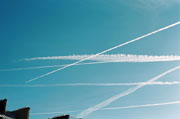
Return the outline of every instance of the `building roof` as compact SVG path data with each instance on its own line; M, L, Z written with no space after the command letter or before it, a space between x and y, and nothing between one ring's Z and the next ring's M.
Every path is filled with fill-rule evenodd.
M29 119L29 114L30 108L28 107L21 108L17 110L11 111L7 111L6 108L7 99L3 99L5 100L0 100L0 114L11 118L14 119ZM1 116L0 118L1 119Z
M70 115L63 115L61 116L57 116L50 119L70 119Z

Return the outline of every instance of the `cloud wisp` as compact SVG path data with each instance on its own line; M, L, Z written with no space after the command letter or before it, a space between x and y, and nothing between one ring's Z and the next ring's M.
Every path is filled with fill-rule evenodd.
M180 2L180 0L147 0L149 1L145 0L137 0L137 3L142 6L142 7L147 9L148 8L154 9L153 8L155 9L156 8L167 8L175 4L179 4Z
M136 108L149 107L160 106L171 105L176 104L180 104L180 101L175 101L171 102L159 103L151 104L137 105L124 106L118 107L103 108L99 110L114 110L127 109ZM71 113L83 111L84 110L74 110L70 111L58 112L48 112L36 113L32 113L30 114L31 116L44 115L58 114Z
M126 42L113 47L105 50L96 54L80 60L73 63L57 69L42 75L34 78L30 80L26 81L26 83L28 83L39 79L49 75L56 72L67 68L80 63L89 59L96 57L100 55L108 52L118 48L134 42L140 40L144 38L152 35L165 30L173 27L180 24L180 21L177 22L167 26L154 31L146 34L137 38L131 40Z
M71 110L73 111L69 111L55 112L46 112L34 113L30 113L31 116L42 115L46 115L57 114L61 114L68 113L79 112L83 110Z
M180 65L178 66L173 68L168 70L169 71L166 71L162 73L151 79L146 82L147 84L141 84L136 86L132 88L130 88L127 90L119 94L109 98L109 99L106 100L98 104L87 109L83 111L79 114L78 113L77 118L81 118L85 117L95 111L105 107L106 106L119 99L132 93L148 84L149 83L155 82L156 81L162 77L170 73L179 69L180 69Z
M105 86L109 87L114 86L129 86L144 85L179 85L180 83L179 81L167 82L163 82L159 81L161 82L150 82L152 83L143 82L127 83L79 83L63 84L46 84L30 85L4 85L0 84L0 87L56 87L71 86Z

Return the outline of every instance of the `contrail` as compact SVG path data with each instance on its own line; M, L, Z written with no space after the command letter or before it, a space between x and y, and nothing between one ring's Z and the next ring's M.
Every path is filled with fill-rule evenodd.
M0 87L55 87L70 86L109 86L107 87L116 86L129 86L144 85L179 85L180 83L179 81L175 81L171 82L152 82L150 83L146 82L126 83L80 83L64 84L50 84L44 85L46 84L32 85L4 85L0 84Z
M180 104L180 101L173 101L175 102L171 102L161 103L151 104L137 105L125 106L117 107L103 108L99 110L116 110L123 109L136 108L147 107L160 106L169 105L176 104ZM79 112L83 110L73 110L71 111L57 112L48 112L36 113L32 113L30 114L31 116L44 115L59 114L70 113L75 112Z
M180 60L180 56L172 55L163 56L165 55L158 56L142 55L133 55L127 54L129 55L123 54L111 54L109 55L100 55L94 58L88 60L94 60L97 62L92 62L84 63L74 64L77 65L85 65L94 64L111 63L129 62L157 62L174 61L178 61ZM66 60L81 60L87 57L92 56L90 55L74 55L70 56L60 56L46 57L42 57L26 59L24 60L43 60L45 59L50 60L57 60L61 59ZM45 68L62 67L70 64L65 64L63 65L51 65L47 66L31 67L20 68L8 69L1 69L0 71L14 71L23 70L38 69Z
M147 107L158 106L167 105L176 104L180 104L180 101L176 101L174 102L160 103L156 104L152 104L138 105L128 106L118 107L104 108L100 109L103 110L114 110L123 109L134 108Z
M12 71L25 70L35 69L48 68L60 67L65 66L70 64L65 64L63 65L50 65L46 66L32 67L19 68L9 69L0 69L0 71ZM82 63L76 64L77 65L83 65L96 64L109 63L116 63L118 62L110 61L112 62L108 61L102 61L98 62L94 62Z
M180 21L179 21L175 23L159 29L144 35L129 41L118 45L103 51L96 54L83 59L75 62L73 63L60 68L47 73L40 76L34 78L30 80L26 81L26 83L29 83L30 82L46 76L56 72L64 69L77 64L87 60L98 56L105 53L115 49L123 46L134 42L149 36L159 32L170 28L180 24Z
M85 110L76 116L79 118L82 118L90 114L95 111L100 109L106 106L119 99L122 97L123 97L130 94L143 87L148 84L141 84L139 85L138 85L135 87L129 89L123 92L108 99L92 107L91 107L86 110ZM167 71L162 73L155 77L147 81L146 83L150 83L154 82L164 76L167 75L167 74L179 69L180 69L180 65L178 66L177 66Z
M164 55L158 56L142 55L123 54L105 54L103 55L103 54L96 57L89 59L87 60L99 61L120 62L150 62L167 61L171 61L180 60L180 56L173 55L169 55L165 56ZM29 58L25 58L24 60L28 60L26 61L33 60L81 60L88 57L94 56L95 54L93 55L76 55L64 56L60 56L44 57Z

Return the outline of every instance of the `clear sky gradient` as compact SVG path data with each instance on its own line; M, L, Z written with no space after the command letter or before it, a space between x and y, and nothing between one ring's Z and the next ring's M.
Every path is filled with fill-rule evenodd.
M35 61L21 61L25 58L52 56L61 56L74 55L95 54L104 50L125 42L176 22L180 20L180 0L29 0L19 0L15 1L5 0L0 2L0 69L6 69L50 65L73 63L74 61L61 60ZM0 87L0 99L7 98L8 102L7 109L12 110L26 106L32 107L30 113L53 112L58 112L76 110L84 110L126 90L132 86L113 86L109 87L97 86L63 86L61 87ZM144 82L163 72L180 64L179 60L169 62L139 63L112 63L91 65L73 66L38 80L30 83L31 84L91 83L123 83ZM180 25L174 27L158 33L151 36L106 53L108 54L123 54L146 55L180 55ZM103 110L95 111L84 119L176 119L180 119L180 104L172 105L115 110ZM113 107L168 102L180 100L180 85L167 86L161 85L149 86L144 87L137 91L110 104L108 107ZM58 68L43 69L16 71L0 72L0 84L14 85L19 84L23 85L26 81ZM179 81L180 71L178 70L162 78L157 81ZM30 119L45 119L59 114L54 114L50 115L45 115L31 116ZM72 112L71 115L75 116L81 112Z

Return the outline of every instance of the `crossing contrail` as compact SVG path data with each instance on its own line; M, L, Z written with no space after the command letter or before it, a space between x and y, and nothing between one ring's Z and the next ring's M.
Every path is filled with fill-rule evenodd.
M138 85L135 87L129 89L123 92L108 99L96 105L85 110L76 116L79 118L82 118L90 114L95 111L100 109L106 106L119 99L122 97L126 96L145 86L146 85L148 84L141 84L139 85ZM168 69L170 70L164 72L153 78L147 81L146 83L150 83L154 82L164 76L167 75L167 74L177 70L180 69L180 65L175 67L171 69Z
M143 55L139 55L125 54L104 54L100 55L96 57L89 59L87 60L99 61L120 62L152 62L169 61L173 61L180 60L180 56L172 55L166 55L168 56L163 55L159 56ZM26 60L28 61L31 60L81 60L88 57L93 56L95 55L71 55L69 56L60 56L44 57L28 58L23 59Z
M139 105L135 105L125 106L117 107L103 108L99 110L114 110L125 109L138 108L147 107L160 106L169 105L176 104L180 104L180 101L175 101L173 102L169 102L161 103L149 104ZM68 113L79 112L83 110L71 110L73 111L69 111L57 112L48 112L36 113L32 113L30 114L31 116L44 115L59 114L63 114Z
M171 82L152 82L150 83L144 82L128 83L79 83L63 84L48 84L44 85L46 84L31 85L4 85L0 84L0 87L55 87L70 86L105 86L109 87L114 86L129 86L144 85L179 85L180 83L179 81L175 81Z
M98 56L107 52L111 51L115 49L123 46L134 42L149 36L159 32L170 28L180 24L180 21L177 22L167 26L154 31L139 37L134 39L118 45L103 51L96 54L83 59L75 62L71 64L65 66L52 71L42 75L34 78L30 80L26 81L26 83L28 83L32 81L37 80L41 78L56 72L72 66L87 60Z

